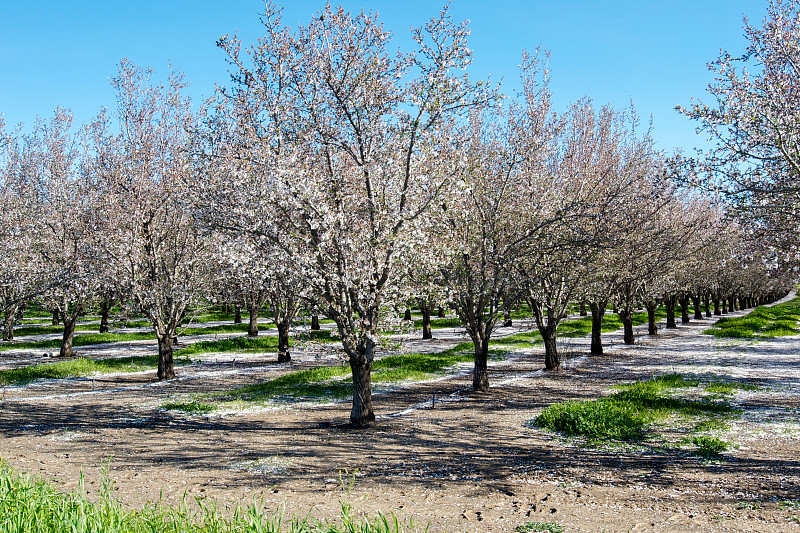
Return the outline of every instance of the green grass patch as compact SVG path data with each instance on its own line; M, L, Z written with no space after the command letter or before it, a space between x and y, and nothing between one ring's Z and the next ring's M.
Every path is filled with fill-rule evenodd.
M705 385L705 390L710 393L726 395L732 395L738 390L752 391L759 390L759 386L750 383L734 382L724 381L726 382L713 382Z
M440 373L446 368L461 362L474 361L474 351L472 343L462 343L446 351L430 354L399 354L387 356L377 360L373 364L372 381L377 383L396 382L412 380L421 380L428 379Z
M202 397L203 401L260 403L287 398L299 400L306 399L344 399L352 395L352 379L349 365L319 367L291 372L277 378L261 383L250 385L219 393L208 394ZM387 356L374 361L371 376L373 383L386 383L428 379L439 374L446 368L460 362L472 361L474 357L472 343L461 343L456 346L443 352L431 354L399 354Z
M188 356L198 354L224 352L276 352L278 345L278 338L275 336L264 336L262 337L235 337L211 341L202 341L196 342L184 348L180 349L179 354Z
M182 349L178 352L182 355L190 355L208 353L233 352L255 353L260 352L276 352L278 347L278 336L247 337L243 336L211 341L202 341L196 342ZM322 342L338 342L338 339L332 338L329 330L307 332L304 336ZM290 346L294 345L294 340L290 338Z
M249 325L245 323L240 324L225 324L205 327L203 326L191 326L184 328L179 328L178 331L182 336L205 335L224 333L247 333ZM274 324L258 324L259 331L260 330L274 329Z
M534 420L534 424L540 427L572 436L582 436L592 440L605 440L636 441L644 439L649 428L653 423L674 414L694 416L711 416L721 413L729 413L733 411L729 404L706 398L699 400L691 400L675 398L669 393L674 389L696 387L699 383L676 374L671 374L624 386L621 391L600 399L591 401L572 401L552 405L546 409Z
M199 414L211 412L215 409L214 405L197 401L196 399L191 401L172 401L163 403L162 408L169 410L176 410L191 413Z
M220 394L208 395L209 399L215 398L225 401L240 401L256 403L261 403L283 397L300 398L332 398L343 399L352 394L352 385L340 380L333 380L350 374L349 366L327 366L292 372L266 382L237 388Z
M112 358L97 360L82 358L71 359L54 363L47 363L0 371L0 382L7 384L24 384L40 379L63 379L88 376L97 373L136 372L156 368L158 363L158 356L131 356L133 357ZM184 365L192 362L186 357L177 357L173 360L175 365Z
M490 350L503 350L510 351L524 349L528 349L541 344L542 341L540 333L537 330L521 333L495 339L490 341ZM469 348L472 348L471 343Z
M78 492L69 494L61 493L48 483L25 474L16 474L3 460L0 464L0 530L10 533L47 533L64 532L87 533L151 533L160 532L183 533L257 533L261 532L326 533L352 532L371 533L389 533L414 532L414 522L402 522L394 514L372 517L354 517L348 504L341 504L341 514L337 518L319 520L303 513L300 518L286 516L283 509L266 513L258 502L245 507L220 508L213 501L197 498L190 503L185 499L175 507L149 503L140 509L129 509L112 498L114 482L103 481L97 502L84 497L85 489L81 476Z
M457 328L463 328L463 322L458 318L431 318L431 329ZM423 326L423 322L422 319L415 319L414 322L414 327L420 330Z
M73 339L73 346L76 347L119 342L128 342L142 340L155 340L155 334L152 332L140 332L136 333L95 333L76 335ZM0 351L15 349L45 350L50 349L59 349L62 343L61 339L55 339L46 341L28 341L4 343L0 344Z
M788 302L769 307L758 307L746 315L739 317L724 317L718 320L714 326L704 331L705 334L713 335L726 338L770 338L800 334L800 329L797 324L800 319L800 298L796 298Z
M17 336L37 335L46 334L63 334L64 329L63 325L41 325L37 326L27 325L28 326L14 327L14 335ZM97 324L78 324L74 327L76 332L93 331L99 331L99 323Z

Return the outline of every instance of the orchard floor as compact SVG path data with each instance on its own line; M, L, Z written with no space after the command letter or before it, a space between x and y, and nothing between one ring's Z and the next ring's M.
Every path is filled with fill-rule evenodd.
M152 373L98 376L94 379L60 380L4 389L0 408L0 455L18 470L38 474L65 491L76 490L81 472L89 495L97 495L106 468L117 499L136 508L149 500L175 504L185 496L211 499L222 505L254 503L271 510L285 504L287 514L337 517L341 502L349 502L356 513L392 512L434 532L510 531L530 521L559 523L567 531L800 531L800 460L800 336L755 342L727 340L699 334L715 320L706 319L649 337L638 327L636 345L622 346L620 334L606 334L605 356L572 359L568 369L543 374L541 349L490 366L491 392L473 394L467 368L447 378L382 392L374 396L378 427L364 432L346 428L350 403L286 406L195 417L159 408L164 400L258 381L288 370L254 355L217 354L193 366L178 368L179 380L155 384ZM737 392L730 401L742 411L724 438L737 444L718 461L705 461L687 453L648 445L598 449L538 429L528 424L546 405L570 399L593 399L607 393L613 385L673 372L706 379L734 379L759 385L759 390ZM414 343L413 349L442 349L459 339L456 331L433 331L438 340ZM292 370L336 354L296 354ZM16 366L27 355L2 353L0 367ZM587 351L582 339L569 347L576 352ZM130 351L153 349L131 344Z

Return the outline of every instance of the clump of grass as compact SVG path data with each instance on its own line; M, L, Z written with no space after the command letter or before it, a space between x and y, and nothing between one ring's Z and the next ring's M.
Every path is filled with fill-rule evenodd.
M700 436L693 436L690 442L698 448L692 454L705 458L718 458L721 454L723 452L729 449L730 445L729 443L721 439L714 437L700 435Z
M572 401L555 404L544 410L534 421L537 426L570 435L578 435L594 439L638 440L643 437L645 428L653 421L652 415L642 411L634 403L603 400L586 402Z
M562 526L556 523L548 522L529 521L526 524L516 527L514 531L521 533L533 533L537 532L550 533L563 533L564 529Z
M105 481L98 501L92 502L83 496L85 488L81 477L78 493L67 494L58 492L49 484L33 477L13 472L5 462L0 462L0 528L10 533L46 533L59 531L121 533L135 532L210 533L268 532L319 533L357 532L370 533L412 533L415 529L413 522L402 522L393 514L359 518L354 517L348 504L342 504L338 518L321 520L310 517L286 517L282 508L272 512L265 512L260 501L245 507L237 505L232 509L220 509L213 501L197 498L192 506L185 499L175 507L149 504L141 509L133 510L124 507L111 496L113 483Z
M96 373L135 372L156 368L158 361L158 356L130 356L132 357L112 358L96 360L84 358L80 358L51 363L47 363L0 371L0 382L8 384L24 384L40 379L63 379L88 376ZM177 357L173 360L175 365L185 365L191 362L187 357Z
M536 426L574 436L583 436L593 440L639 440L643 439L649 426L655 421L676 413L690 415L706 415L714 413L725 413L733 411L729 404L706 399L690 400L674 398L667 393L672 389L698 386L698 382L686 379L678 374L670 374L624 386L621 391L600 399L591 401L572 401L552 405L544 410L534 421Z
M737 338L770 338L780 336L795 335L800 333L797 322L800 318L800 297L791 301L769 307L759 307L746 315L739 317L724 317L717 321L714 327L708 329L703 332L718 337Z
M211 404L200 402L196 400L189 401L176 401L166 402L162 404L162 408L166 410L175 410L190 413L207 413L215 410L215 406Z

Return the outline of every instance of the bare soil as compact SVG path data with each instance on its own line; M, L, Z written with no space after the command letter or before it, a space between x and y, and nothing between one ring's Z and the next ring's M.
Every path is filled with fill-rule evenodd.
M576 357L560 372L541 372L543 353L536 349L490 366L491 392L472 393L468 365L446 378L378 392L374 399L379 426L371 430L348 429L349 402L326 404L278 404L274 407L196 416L160 409L164 400L261 381L304 366L334 361L337 355L319 350L297 353L291 366L279 366L261 355L223 354L205 357L201 363L178 369L179 379L156 384L154 372L51 381L4 389L0 409L0 455L18 470L41 475L65 491L75 490L82 471L90 496L96 495L107 467L117 499L136 508L151 500L172 504L186 496L212 499L221 505L253 504L272 510L284 505L288 514L336 517L342 502L349 502L356 513L392 512L432 531L510 531L530 521L559 523L567 531L798 531L800 488L800 395L800 336L753 342L722 340L699 333L715 320L705 319L650 337L639 327L635 346L623 346L620 334L607 334L604 357ZM721 436L737 445L714 462L698 458L684 449L664 447L661 439L634 446L592 447L533 427L529 422L552 402L598 398L619 384L674 371L707 380L734 379L758 385L760 390L737 392L731 400L742 411L730 429ZM406 350L442 349L460 339L457 331L434 331L435 340L411 342ZM90 356L147 352L155 347L145 342L83 349ZM42 353L2 352L0 364L4 368L42 359ZM566 348L578 354L587 351L588 341L578 339ZM669 438L681 438L678 424L660 429ZM504 328L497 334L508 334L519 330Z

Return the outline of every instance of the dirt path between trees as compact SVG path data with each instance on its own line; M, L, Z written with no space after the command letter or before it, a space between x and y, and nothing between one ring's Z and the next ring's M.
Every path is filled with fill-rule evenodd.
M799 531L800 501L800 336L754 342L719 339L699 333L715 320L706 319L649 337L638 327L636 345L624 346L620 333L606 334L606 355L573 360L568 371L541 373L542 350L519 355L490 367L491 391L482 395L470 392L471 378L466 371L432 382L409 385L375 395L378 429L358 432L340 425L349 417L349 402L324 405L286 405L204 416L184 415L159 408L165 399L186 394L222 390L276 376L287 370L254 354L219 354L178 370L181 380L153 384L153 373L107 375L84 379L52 381L5 389L0 404L0 455L18 470L39 474L66 491L75 490L82 471L89 494L96 494L107 466L117 499L136 507L147 501L179 502L182 497L208 497L222 504L261 502L269 510L285 504L288 514L338 516L340 502L349 501L356 513L392 512L423 526L430 522L430 532L510 531L530 521L559 523L568 531ZM722 437L738 445L717 461L706 461L681 451L651 445L592 448L533 427L529 422L551 403L572 399L596 399L615 385L673 372L703 379L734 379L758 385L758 390L736 392L731 401L742 413ZM295 369L337 357L327 352L298 354ZM436 349L452 346L461 337L453 331L434 331ZM0 366L7 367L25 355L0 353ZM570 349L584 352L589 341L576 340ZM424 343L418 342L407 351L418 351Z

